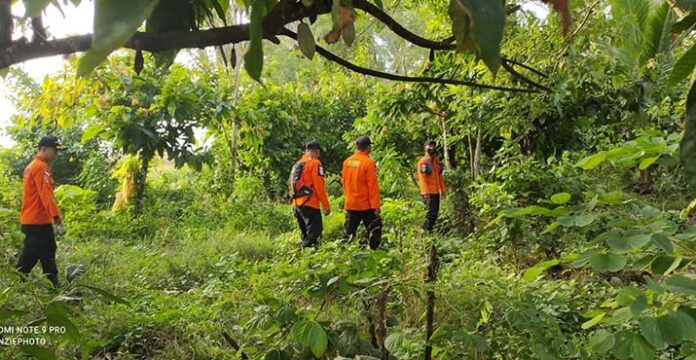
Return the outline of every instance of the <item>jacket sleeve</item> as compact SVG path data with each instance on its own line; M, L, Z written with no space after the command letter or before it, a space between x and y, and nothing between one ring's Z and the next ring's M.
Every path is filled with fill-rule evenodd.
M319 161L317 161L313 167L312 172L312 179L315 189L314 189L318 197L321 204L324 209L330 209L330 205L328 200L328 196L326 192L325 184L325 180L324 176L320 176L319 172L322 165Z
M381 207L380 192L377 175L376 168L376 164L374 161L365 162L367 167L366 172L368 189L369 193L369 204L371 209L377 209Z
M427 174L424 174L421 168L423 160L421 158L417 163L417 167L416 171L417 173L420 192L420 194L427 194L429 193L427 185Z
M52 184L50 184L50 174L44 169L34 170L33 179L36 185L41 202L43 204L44 208L49 214L52 219L58 218L62 220L62 216L60 212L54 197Z

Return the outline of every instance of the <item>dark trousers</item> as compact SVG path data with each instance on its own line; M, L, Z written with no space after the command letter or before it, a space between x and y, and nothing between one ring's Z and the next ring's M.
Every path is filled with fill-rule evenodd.
M348 210L346 214L346 219L344 227L344 234L347 239L352 240L354 237L361 222L365 227L368 233L369 244L370 248L374 250L378 248L381 242L382 230L382 222L381 217L377 216L374 209L369 210L357 211Z
M323 230L322 217L320 210L308 206L298 207L297 206L292 209L298 222L301 232L301 246L304 247L315 246L318 242L318 240L321 235Z
M29 274L37 263L40 262L44 273L51 281L55 286L59 286L58 275L58 271L55 259L56 249L57 248L54 235L53 226L49 224L41 225L21 225L21 229L25 236L24 245L16 265L18 271L25 274Z
M428 196L424 195L423 197L428 209L426 216L426 220L424 224L423 223L423 228L429 232L432 232L436 223L438 217L440 204L440 194L430 194L428 200Z

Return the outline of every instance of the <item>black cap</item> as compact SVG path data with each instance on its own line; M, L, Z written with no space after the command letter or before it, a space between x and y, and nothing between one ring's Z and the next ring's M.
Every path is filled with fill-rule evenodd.
M431 145L431 146L435 147L436 145L436 141L431 139L429 139L425 141L424 146L425 147L427 147Z
M52 136L45 136L40 139L38 146L41 147L52 147L56 149L63 149L64 147L58 140L56 137Z
M372 145L372 143L369 137L365 136L359 136L356 141L356 144L359 145L367 146L368 145Z
M306 143L305 148L307 150L321 150L321 146L319 142L315 140L314 140Z

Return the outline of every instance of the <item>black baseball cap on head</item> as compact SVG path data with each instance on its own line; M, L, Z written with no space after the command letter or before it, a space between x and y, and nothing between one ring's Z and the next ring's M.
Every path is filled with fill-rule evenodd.
M318 141L314 140L313 140L306 143L305 148L307 150L321 150L321 145Z
M429 139L425 141L424 146L425 147L427 147L431 145L431 146L436 147L436 141L431 139Z
M356 145L371 145L373 144L368 136L359 136L356 141Z
M52 136L45 136L40 139L38 146L39 148L44 147L52 147L56 149L63 149L64 147L58 140L56 137Z

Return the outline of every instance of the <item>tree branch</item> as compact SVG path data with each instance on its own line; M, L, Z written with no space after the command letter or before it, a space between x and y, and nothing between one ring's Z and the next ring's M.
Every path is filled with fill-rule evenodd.
M459 80L439 78L423 77L413 77L387 73L362 67L352 63L336 55L317 45L316 52L326 59L337 63L348 69L361 74L384 79L405 82L428 83L448 85L458 85L467 86L484 89L496 90L526 93L537 93L539 90L531 89L506 87ZM294 32L285 28L279 34L297 40L297 34Z
M126 48L154 52L172 49L193 48L201 48L241 42L249 40L249 23L197 31L147 32L137 32L122 46ZM60 39L38 42L14 41L7 48L0 50L0 69L29 60L37 58L70 54L89 50L92 42L92 34L73 36ZM315 1L313 7L305 7L301 3L290 0L282 0L264 17L263 26L264 37L271 40L280 32L286 23L293 22L312 15L328 13L331 11L331 1ZM0 0L1 3L8 0Z
M11 0L0 0L0 49L8 47L12 43L13 21L11 10Z
M551 92L552 90L548 87L535 82L523 75L518 72L504 59L501 63L504 69L510 73L514 77L520 80L529 85L536 87L545 91Z

